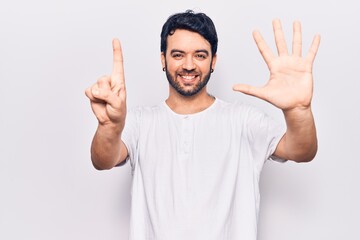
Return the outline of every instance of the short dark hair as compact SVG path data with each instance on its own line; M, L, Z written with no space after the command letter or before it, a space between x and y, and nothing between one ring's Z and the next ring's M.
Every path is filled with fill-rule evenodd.
M162 29L161 36L161 52L166 52L167 46L167 36L174 34L176 29L182 29L187 30L198 33L203 37L210 43L213 57L216 54L218 41L216 30L213 22L206 14L202 13L196 13L192 10L188 10L183 13L177 13L170 16L164 24Z

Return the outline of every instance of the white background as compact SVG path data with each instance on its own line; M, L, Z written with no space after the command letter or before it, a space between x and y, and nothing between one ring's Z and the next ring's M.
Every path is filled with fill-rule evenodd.
M315 88L313 108L318 129L319 151L315 160L308 164L266 163L261 180L262 199L259 232L259 240L348 239L360 239L359 227L360 203L359 173L360 114L359 73L360 35L358 7L355 0L299 0L189 1L142 0L134 1L108 0L96 1L2 0L0 6L0 239L8 240L89 239L127 239L128 231L131 177L129 165L109 171L95 171L90 162L89 147L97 124L83 91L100 77L111 72L112 62L111 39L117 36L122 42L124 54L129 107L155 104L167 97L167 81L160 65L160 32L162 25L170 14L189 9L206 12L214 21L219 35L218 63L209 85L210 92L220 98L230 101L244 101L255 105L282 121L281 112L265 102L231 91L232 84L241 82L260 86L267 81L268 71L252 39L251 32L258 28L274 50L271 22L275 18L281 18L287 39L291 43L292 21L298 19L302 21L305 54L316 32L322 35L321 46L314 66Z

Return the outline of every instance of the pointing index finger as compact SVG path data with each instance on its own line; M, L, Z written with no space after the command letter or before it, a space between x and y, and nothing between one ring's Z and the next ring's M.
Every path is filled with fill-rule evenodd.
M113 65L112 80L113 80L118 83L123 82L123 59L121 46L119 40L115 38L112 42L113 48Z

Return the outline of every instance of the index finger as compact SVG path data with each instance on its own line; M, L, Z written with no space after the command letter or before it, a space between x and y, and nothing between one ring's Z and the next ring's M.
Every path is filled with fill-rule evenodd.
M112 79L114 76L116 82L122 81L123 77L123 59L121 46L119 40L115 38L112 42L113 48L113 66Z
M306 57L306 60L312 64L313 64L315 58L320 44L320 36L318 33L314 38L308 53Z
M271 61L274 57L274 56L271 50L268 46L260 33L261 32L255 31L253 33L253 37L262 56L268 66L270 66L269 65Z

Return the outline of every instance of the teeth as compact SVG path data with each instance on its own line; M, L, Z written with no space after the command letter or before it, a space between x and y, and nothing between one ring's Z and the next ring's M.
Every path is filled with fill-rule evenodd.
M193 79L196 77L194 76L182 76L182 78L189 80Z

